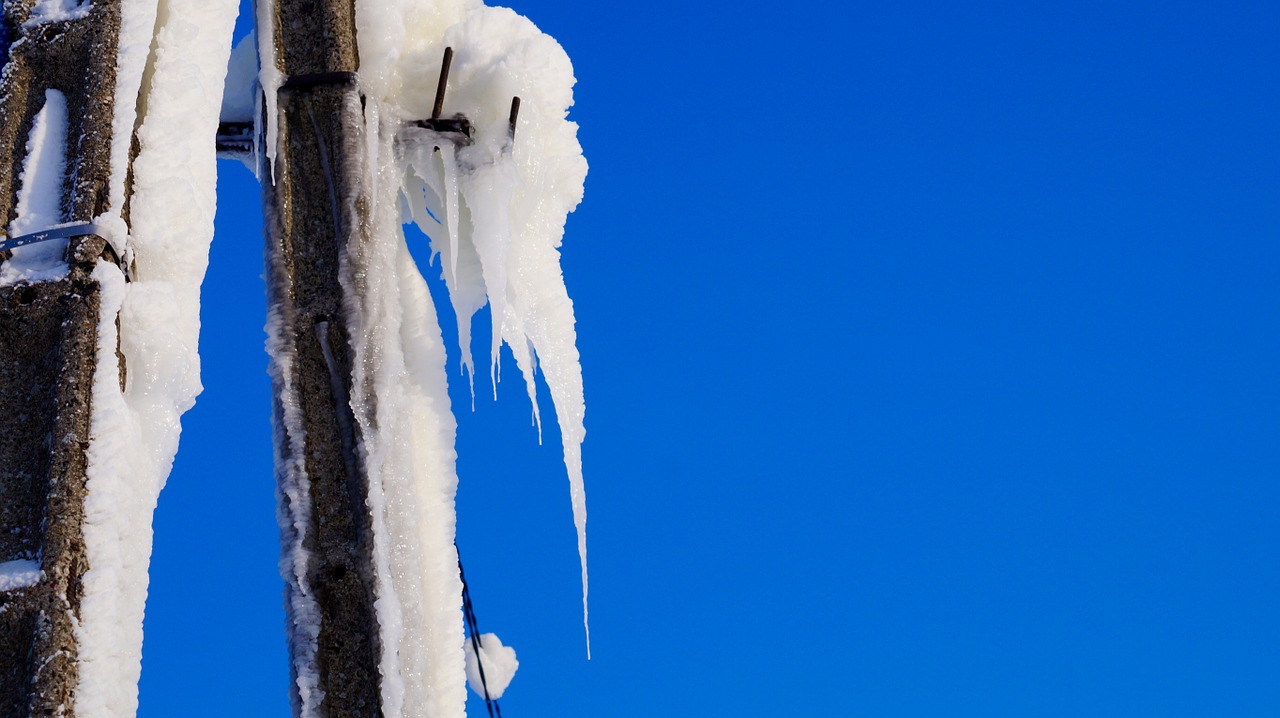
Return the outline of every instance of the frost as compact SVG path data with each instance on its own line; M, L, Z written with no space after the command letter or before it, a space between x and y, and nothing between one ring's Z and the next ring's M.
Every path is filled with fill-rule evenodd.
M28 138L17 200L16 217L8 229L11 237L40 231L61 223L64 217L62 208L63 180L66 171L67 115L66 99L60 91L50 89L45 92L45 103L35 117ZM0 284L8 285L20 282L30 282L56 279L66 274L67 268L64 258L68 239L56 239L15 248L11 259L0 265Z
M13 560L0 563L0 592L4 592L33 586L41 580L43 576L42 570L39 562L32 560Z
M24 26L29 27L47 23L79 19L87 16L91 8L90 0L37 0Z

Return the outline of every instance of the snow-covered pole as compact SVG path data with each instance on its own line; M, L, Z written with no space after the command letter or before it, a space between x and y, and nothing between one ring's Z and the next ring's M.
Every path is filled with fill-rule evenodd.
M261 136L260 168L267 232L268 342L275 397L277 469L294 711L297 716L381 716L378 627L376 618L367 477L359 448L361 439L350 405L352 365L344 307L343 265L348 247L363 240L371 201L363 181L362 157L366 138L360 90L355 74L358 67L353 0L258 0L257 14L265 126Z
M103 237L82 235L0 254L0 410L6 418L0 436L0 686L0 716L72 716L80 661L77 629L82 595L81 578L88 567L84 538L87 453L90 442L90 397L97 357L101 288L92 273L99 257L115 258ZM120 0L97 0L75 12L53 13L44 4L6 0L2 7L7 54L0 83L0 211L7 234L42 230L60 223L91 220L107 210L118 35L121 17ZM54 271L39 271L38 255L48 255ZM44 169L48 184L41 189L36 163Z

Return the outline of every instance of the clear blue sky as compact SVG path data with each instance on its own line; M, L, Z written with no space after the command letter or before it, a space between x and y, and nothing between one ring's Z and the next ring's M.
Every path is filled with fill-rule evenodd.
M554 428L539 448L522 387L508 381L497 404L479 390L474 415L459 381L459 540L483 628L517 648L522 666L503 702L505 716L1280 716L1280 331L1280 47L1274 3L987 2L607 3L528 0L514 5L562 43L576 65L579 134L591 166L583 206L569 219L563 266L576 307L587 394L587 477L594 660L585 662L570 504ZM141 692L141 716L287 716L287 680L271 469L258 191L247 171L221 166L219 222L204 298L204 394L184 422L183 446L158 511Z

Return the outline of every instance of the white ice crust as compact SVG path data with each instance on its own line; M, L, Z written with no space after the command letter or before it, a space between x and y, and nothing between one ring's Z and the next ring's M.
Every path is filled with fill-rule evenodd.
M383 715L389 718L430 718L465 715L464 657L462 652L461 583L454 544L456 476L454 444L456 427L448 395L444 346L431 297L403 239L397 202L399 174L392 155L395 127L377 115L378 103L368 103L365 118L377 143L370 146L364 162L374 199L368 240L352 242L345 258L342 275L354 370L350 402L363 439L362 454L369 479L369 505L372 517L377 598L375 604L380 627ZM352 96L349 112L359 118L359 102Z
M198 349L199 295L212 237L216 187L216 168L213 142L237 5L236 0L164 0L162 5L126 2L118 66L134 72L146 96L137 133L140 150L135 160L129 243L136 267L129 283L116 265L101 260L93 273L101 288L97 363L92 391L84 531L89 567L84 575L80 622L76 630L79 653L79 677L75 698L76 714L82 718L127 718L136 714L143 616L148 580L152 513L177 449L181 414L191 407L200 390ZM143 81L135 50L153 47ZM117 349L124 357L128 368L125 388L121 388ZM113 194L121 167L113 154ZM150 24L129 21L148 16L157 21Z

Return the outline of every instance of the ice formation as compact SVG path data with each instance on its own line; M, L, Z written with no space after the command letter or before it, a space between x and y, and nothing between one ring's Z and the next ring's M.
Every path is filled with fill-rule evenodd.
M537 416L535 373L541 367L560 423L582 570L584 626L587 618L586 517L581 465L584 403L572 308L561 275L558 251L567 214L580 202L586 167L568 112L574 80L569 60L557 43L520 15L473 0L356 0L363 106L353 99L349 111L367 127L363 179L373 200L365 242L353 243L343 261L344 305L355 369L349 398L369 479L383 712L390 718L464 716L468 660L461 618L461 584L454 545L455 423L448 396L444 343L432 299L405 243L401 222L414 221L431 237L458 321L461 365L472 382L471 318L486 303L493 308L488 369L496 391L501 346L510 346ZM199 296L213 230L216 178L213 142L219 120L267 119L260 140L267 182L274 181L278 87L270 2L258 3L259 32L240 47L226 79L237 0L122 0L107 210L93 220L129 269L101 260L93 271L101 289L83 533L88 554L77 636L80 657L75 712L83 718L125 717L135 715L153 511L177 449L180 419L199 393ZM50 90L30 134L12 236L60 224L67 125L65 98ZM299 447L283 452L276 472L291 509L281 515L286 583L303 585L308 561L301 518L310 513ZM291 591L288 602L302 714L312 715L323 700L312 654L320 616L306 593ZM463 113L474 126L473 143L460 145L407 122L429 117L444 47L456 52L445 105L446 114ZM63 242L19 248L0 268L0 282L61 277ZM481 651L492 696L500 695L516 666L514 652L486 633ZM80 17L90 5L76 0L39 0L31 22ZM0 562L0 592L40 578L38 561ZM267 328L274 372L293 371L280 337L283 318L273 312ZM298 422L298 408L285 396L275 408L277 427ZM126 179L135 133L138 142L125 225ZM514 140L507 120L514 96L522 100ZM123 389L117 348L129 367Z
M86 16L90 8L89 0L37 0L25 24L29 26L58 21L64 21L82 18Z
M468 683L474 693L482 697L487 693L490 699L500 699L517 671L519 664L514 649L503 645L500 639L494 633L484 633L477 638L480 648L480 660L477 664L475 648L470 640L466 644L466 668ZM484 672L483 682L480 673L481 665Z
M122 718L136 714L143 618L151 544L151 515L176 453L181 417L200 390L198 353L199 295L213 232L216 174L213 142L237 5L236 0L166 0L160 14L156 0L125 0L117 65L117 116L113 126L111 211L94 221L111 228L134 261L129 283L118 266L101 260L93 273L101 287L98 359L92 391L91 441L88 453L84 532L89 567L83 577L80 621L76 630L79 653L79 675L75 698L76 714L82 718ZM131 227L126 235L119 211L123 205L124 181L136 117L139 151L134 162ZM127 383L121 390L117 346L128 364Z
M237 43L232 52L228 67L220 114L220 122L254 122L257 94L257 41L256 32L251 32Z
M487 302L492 308L489 373L496 385L501 344L511 346L537 415L535 371L541 365L560 420L582 567L584 618L586 624L585 506L580 457L584 408L572 309L561 276L558 251L566 216L580 202L586 170L574 124L564 119L572 102L573 70L561 47L518 14L471 0L356 0L362 102L348 98L348 120L365 125L361 181L372 200L368 225L354 227L340 268L353 363L349 402L358 425L371 521L383 715L393 718L441 718L465 715L466 657L461 616L461 585L454 546L455 424L448 394L444 346L432 299L405 243L401 222L415 221L431 238L458 322L461 363L471 381L470 319ZM323 701L314 653L319 629L318 609L307 590L305 537L310 510L302 446L278 446L285 572L300 714L314 715ZM271 11L262 2L258 14L259 85L267 124L260 132L265 182L274 182L278 132L275 98L283 79L275 67ZM473 144L459 145L410 121L430 117L444 48L452 46L455 56L444 112L464 114L474 125ZM293 368L283 307L268 314L268 347L278 385L289 385ZM300 442L304 436L299 409L288 396L276 406L277 441ZM509 115L513 96L522 98L516 141L510 132ZM229 120L246 103L229 99L223 106Z
M9 591L32 586L39 582L43 575L39 561L24 559L0 562L0 592Z
M584 400L572 305L563 282L558 252L567 215L580 203L587 166L576 136L577 125L566 119L575 80L569 59L557 42L514 11L467 0L426 4L403 0L365 0L357 1L362 85L384 128L399 128L394 159L383 149L382 166L397 169L408 214L431 239L433 252L438 254L458 326L462 363L469 376L474 373L469 347L471 317L487 301L491 307L490 374L495 393L501 344L508 345L522 374L538 422L535 371L540 367L551 393L560 425L582 571L584 624L587 628L586 509L581 464ZM472 144L458 146L426 129L404 126L405 121L430 117L445 47L455 51L444 104L444 115L464 114L474 126ZM522 99L514 139L508 122L513 97Z
M62 93L52 89L46 91L44 104L35 117L29 134L17 198L16 217L9 227L9 236L13 237L47 229L63 223L62 200L66 161L65 152L67 136L67 103ZM68 239L56 239L13 249L12 258L0 265L0 284L51 280L65 275L68 267L63 259Z

